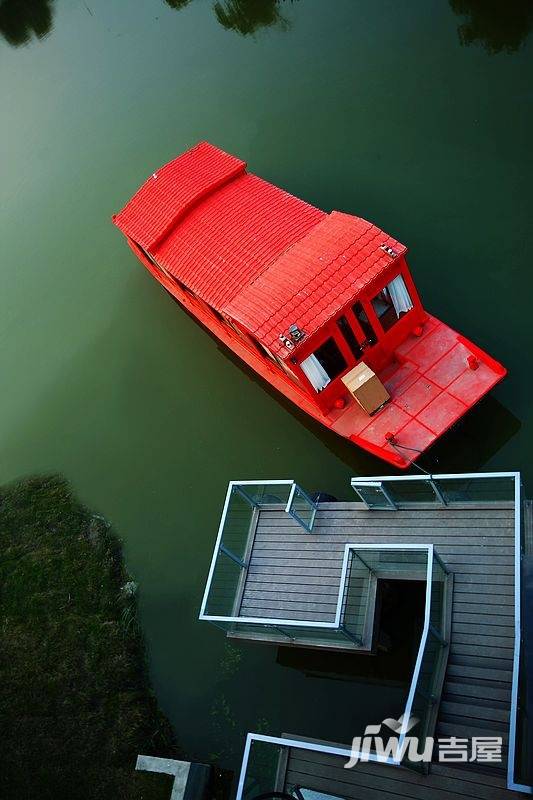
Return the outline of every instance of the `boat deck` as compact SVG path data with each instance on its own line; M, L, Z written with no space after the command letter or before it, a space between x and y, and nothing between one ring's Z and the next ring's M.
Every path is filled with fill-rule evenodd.
M411 333L395 352L395 360L378 374L391 396L391 401L373 417L369 417L354 400L343 410L330 412L333 430L344 436L355 436L361 444L384 449L400 467L413 460L414 451L402 447L423 451L445 432L504 377L505 369L459 334L434 317L429 317L419 338ZM398 450L386 441L385 435L390 433L394 435L398 444ZM471 369L468 362L469 356L477 359L477 369Z
M317 512L313 532L309 534L281 509L259 511L240 606L240 616L332 621L337 599L344 548L347 543L373 544L402 543L434 544L442 560L454 575L451 642L436 730L436 737L502 736L503 742L502 764L506 762L513 662L514 634L514 502L459 502L440 508L426 503L395 511L368 510L360 503L321 503Z

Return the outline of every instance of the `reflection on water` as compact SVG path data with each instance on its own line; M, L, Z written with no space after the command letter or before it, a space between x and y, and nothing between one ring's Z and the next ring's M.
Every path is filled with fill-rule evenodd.
M529 0L508 0L504 3L499 0L449 0L452 10L457 14L468 18L457 28L461 44L468 45L480 43L486 51L492 54L503 52L511 53L519 49L527 38L533 24L533 3Z
M215 2L214 9L217 19L224 28L235 31L242 35L254 34L259 28L274 26L286 30L289 22L279 13L279 0L225 0L225 2Z
M0 0L0 33L9 44L16 47L26 44L35 36L41 40L52 30L54 0ZM288 22L280 12L280 0L218 0L213 5L213 10L217 20L225 28L236 32L244 36L255 33L261 28L274 26L285 31L289 26ZM176 10L181 10L190 4L193 0L165 0L167 5Z
M7 42L15 47L28 43L33 35L41 39L49 33L52 27L53 15L53 6L54 0L0 0L0 32Z
M165 1L170 7L174 9L179 10L187 6L192 1L190 0L165 0Z
M465 21L458 26L459 39L462 45L480 44L491 54L516 51L524 44L533 25L533 0L508 0L504 5L498 0L448 0L455 14L465 17ZM16 46L27 44L34 36L42 40L52 29L54 0L0 0L0 33L9 44ZM287 30L290 24L280 11L281 0L217 0L213 4L213 11L218 22L225 28L246 36L266 27L275 27L281 30ZM163 0L171 9L180 10L191 4L192 0Z
M281 29L288 29L288 23L279 10L280 0L217 0L212 7L219 23L228 30L232 30L244 36L255 33L261 28L275 26ZM164 0L173 9L181 9L188 5L192 0Z

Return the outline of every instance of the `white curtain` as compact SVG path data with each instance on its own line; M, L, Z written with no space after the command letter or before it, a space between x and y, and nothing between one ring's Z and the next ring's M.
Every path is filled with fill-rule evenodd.
M395 309L397 316L399 317L401 313L405 313L413 308L413 304L402 276L398 275L392 282L388 284L387 289Z
M311 354L299 364L301 368L315 390L319 392L329 384L330 380L329 376L315 355Z

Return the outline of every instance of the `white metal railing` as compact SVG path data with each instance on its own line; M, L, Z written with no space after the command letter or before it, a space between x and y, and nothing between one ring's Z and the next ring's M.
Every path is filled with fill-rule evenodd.
M349 554L352 550L364 552L381 551L418 551L426 554L426 586L424 623L415 666L403 715L403 723L399 732L398 753L402 753L410 719L427 642L430 635L433 576L433 564L436 559L446 572L448 572L435 552L433 544L420 544L404 543L382 544L346 544L343 562L343 580L345 580ZM353 754L350 747L334 746L322 744L308 743L298 740L277 739L253 733L248 735L240 776L236 800L242 800L250 749L252 741L272 741L287 747L292 746L332 754L343 756L349 759ZM358 755L363 759L398 766L402 763L401 757L387 756L385 757L374 753L362 752Z
M248 626L256 626L256 631L268 629L274 634L295 641L299 638L309 638L319 642L331 644L336 638L357 646L363 645L362 635L353 631L345 615L345 603L351 574L350 567L352 553L360 551L386 551L416 550L427 553L427 571L426 580L431 579L429 564L433 557L433 545L399 544L346 544L343 556L341 572L339 580L334 617L330 622L269 617L246 616L238 613L226 614L210 613L208 605L215 579L215 572L218 559L222 556L234 563L244 578L249 563L224 545L223 536L232 494L237 493L253 501L249 493L249 487L264 486L291 486L285 510L288 514L297 492L306 502L312 502L301 488L291 481L230 482L227 494L216 544L199 617L200 620L210 622L228 631L242 631ZM235 580L235 589L229 588L236 596L238 588ZM312 522L317 508L312 508Z
M424 482L433 492L434 502L444 506L451 502L466 501L456 491L447 496L444 490L453 481L469 483L484 480L491 482L502 478L509 481L509 498L514 504L514 522L515 544L514 553L515 587L514 592L515 632L512 688L507 771L507 785L509 789L533 795L533 787L515 782L516 736L518 700L521 630L521 559L522 553L521 530L521 481L519 472L495 472L490 473L445 473L428 476L424 475L383 476L352 479L352 487L356 490L364 484L371 484L373 489L377 483L389 489L394 485L397 489L400 482L406 483ZM292 747L342 756L348 758L352 755L350 747L335 746L294 739L282 739L249 732L247 738L237 791L237 800L242 800L251 747L254 742L266 742L285 747ZM423 632L406 704L398 751L402 753L401 742L405 740L406 729L413 704L425 646L429 633L430 617L431 581L427 581L426 590L426 609ZM365 758L396 766L400 763L391 757L384 758L365 753ZM396 507L401 502L413 502L408 500L398 501L398 497L389 492L389 498ZM428 569L432 569L434 559L428 560ZM357 492L364 503L364 498ZM386 498L386 505L391 505Z
M509 789L533 795L533 787L518 783L515 778L516 744L517 728L521 632L521 559L522 553L521 520L522 513L521 500L521 477L519 472L462 473L449 473L426 475L381 476L369 478L353 478L351 482L352 487L368 508L373 507L364 496L365 483L372 483L374 488L381 487L384 491L384 506L390 507L391 503L397 506L401 503L395 495L394 488L407 484L424 484L430 487L435 495L435 502L446 505L450 502L468 501L468 495L478 482L487 481L487 495L484 499L490 500L490 484L498 481L508 483L508 499L514 503L515 550L514 555L514 610L515 616L513 670L507 770L507 784ZM460 488L448 493L445 488L452 482L464 482L467 497L462 499ZM404 504L410 502L404 499Z
M231 481L228 486L209 572L199 615L199 619L217 623L231 623L239 624L250 623L272 625L279 625L332 628L338 627L338 610L343 602L338 603L335 618L331 623L315 622L303 620L287 620L278 618L246 617L235 614L215 614L209 612L209 600L216 584L215 572L221 556L227 558L243 571L247 570L250 553L242 555L236 554L226 543L224 537L228 521L231 517L231 507L232 497L237 494L244 498L251 508L264 509L271 507L280 507L309 533L312 531L315 517L318 506L303 489L292 480L258 480L256 481ZM265 501L253 494L253 490L264 490L265 487L272 487L276 490L280 490L282 497L276 496ZM253 518L251 514L245 536L250 537L252 533ZM252 544L248 540L246 544Z

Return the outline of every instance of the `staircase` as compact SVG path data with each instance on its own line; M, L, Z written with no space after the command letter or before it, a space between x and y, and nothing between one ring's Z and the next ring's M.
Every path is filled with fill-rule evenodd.
M502 762L479 762L479 769L488 769L492 772L505 774L507 766L508 737L511 691L512 669L507 667L487 666L485 658L473 658L471 663L459 663L465 659L450 655L436 731L436 738L452 737L463 738L470 740L475 737L502 737ZM465 765L471 770L471 765Z
M462 767L501 776L507 772L508 738L511 704L514 646L514 527L508 526L498 541L480 535L474 544L472 560L477 562L475 577L480 579L478 585L463 572L467 564L456 563L450 650L435 733L436 739L454 737L468 740L469 758L471 754L471 739L478 737L500 737L502 741L501 761L448 762L449 768ZM433 758L438 758L438 751L436 747Z

